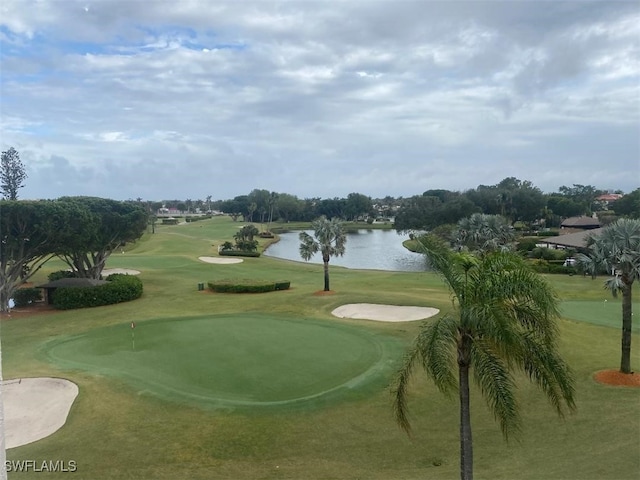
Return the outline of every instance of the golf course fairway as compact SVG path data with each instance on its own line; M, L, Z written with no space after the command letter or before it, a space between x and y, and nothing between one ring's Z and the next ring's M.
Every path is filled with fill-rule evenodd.
M234 407L286 406L339 397L365 386L387 381L402 350L402 344L392 337L373 333L364 328L317 320L275 317L261 314L229 314L153 320L138 323L134 326L129 322L93 330L85 334L57 339L45 345L44 354L61 369L78 369L122 379L137 389L169 400L216 408Z

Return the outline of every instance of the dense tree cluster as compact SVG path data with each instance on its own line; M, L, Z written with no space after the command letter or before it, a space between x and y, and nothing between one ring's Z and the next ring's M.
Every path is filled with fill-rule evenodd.
M66 262L78 277L99 278L106 261L113 251L128 242L134 241L144 233L147 223L147 211L138 202L123 202L93 197L65 197L55 200L29 201L0 200L0 311L7 311L9 300L18 287L29 278L52 257L57 256Z

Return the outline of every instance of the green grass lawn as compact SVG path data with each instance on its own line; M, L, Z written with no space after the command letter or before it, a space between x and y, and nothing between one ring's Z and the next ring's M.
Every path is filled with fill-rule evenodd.
M231 239L240 224L225 217L177 226L160 226L133 246L109 258L108 267L140 269L145 291L141 299L117 305L2 320L1 328L4 378L51 376L68 378L79 385L80 392L64 427L48 438L8 451L8 460L76 460L75 479L459 479L458 409L456 399L442 396L422 375L415 375L410 402L413 436L408 438L394 423L389 385L394 367L420 327L420 322L386 323L334 318L330 311L343 304L363 302L437 307L444 313L452 303L440 279L430 273L362 271L331 267L332 296L314 295L323 287L322 266L260 257L235 265L214 265L198 261L199 256L216 254L218 244ZM619 365L620 333L614 314L605 327L589 320L616 302L602 289L602 279L547 275L564 303L560 349L575 373L577 384L577 411L563 419L556 417L543 395L521 378L518 394L523 421L521 436L506 443L478 391L471 392L476 479L620 480L637 478L640 465L640 389L602 386L593 380L594 372ZM249 295L215 294L196 290L199 282L235 277L292 281L288 291ZM13 473L10 478L66 478L71 474ZM634 332L632 368L640 371L640 335ZM33 281L44 281L47 273L65 267L52 260ZM136 321L136 351L131 350L130 321ZM290 402L270 407L267 402ZM240 405L248 399L259 405Z
M62 368L75 368L121 378L139 390L144 390L170 400L208 407L242 407L287 406L342 396L353 390L359 390L388 376L401 350L399 341L387 336L376 336L365 330L346 325L338 325L327 322L254 314L228 314L211 316L167 319L140 322L132 329L129 322L93 330L88 333L56 340L46 345L46 356Z
M621 317L622 313L621 298L614 299L610 296L601 301L580 301L576 300L566 301L561 304L561 312L565 317L573 320L621 329ZM635 322L632 327L632 332L640 332L640 322ZM633 312L640 312L640 302L634 302L632 308Z

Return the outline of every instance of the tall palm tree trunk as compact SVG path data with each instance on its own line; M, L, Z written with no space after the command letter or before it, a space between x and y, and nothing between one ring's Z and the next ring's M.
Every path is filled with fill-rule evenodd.
M473 480L473 451L470 406L469 376L470 354L470 339L464 336L458 349L459 388L460 406L460 464L461 480Z
M323 261L324 267L324 291L330 291L329 280L329 260L327 259Z
M626 276L623 276L624 287L622 293L622 329L621 352L621 361L620 372L627 374L631 373L631 348L632 312L632 284Z

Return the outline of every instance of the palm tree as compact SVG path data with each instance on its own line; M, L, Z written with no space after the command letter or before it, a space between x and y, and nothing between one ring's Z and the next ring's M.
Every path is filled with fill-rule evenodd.
M410 427L408 419L407 392L410 376L416 364L420 364L441 392L448 393L458 390L460 405L460 451L461 479L468 480L473 479L473 458L469 382L470 372L498 422L505 438L519 430L518 406L515 396L516 383L512 372L515 368L526 373L532 382L541 388L558 414L564 415L564 403L570 410L574 409L574 382L569 368L558 354L556 345L557 329L555 318L557 314L557 298L543 278L529 269L524 260L514 253L498 251L479 256L466 253L454 253L435 237L427 236L420 240L433 269L441 275L452 293L455 308L451 313L423 325L397 376L394 391L394 403L396 419L400 426L408 432Z
M458 227L455 233L454 242L458 249L467 248L473 250L487 251L500 249L505 250L513 249L515 237L511 227L504 216L498 215L492 215L476 213L469 217L461 219L458 223Z
M578 267L586 274L590 274L592 280L596 278L598 274L608 269L607 254L604 245L599 242L595 242L597 237L590 237L588 241L589 249L589 254L581 253L576 253L576 262Z
M598 236L593 238L587 257L594 263L603 263L614 276L605 282L605 288L610 290L615 298L620 291L622 295L622 325L621 358L620 372L626 374L631 373L632 290L634 280L640 277L640 220L623 218L604 228ZM583 262L587 261L580 257Z
M329 291L329 262L331 256L340 256L344 255L346 246L346 236L343 229L343 223L335 217L329 221L324 215L311 223L314 230L314 238L305 232L301 232L299 236L301 243L299 251L302 258L308 262L316 252L321 252L324 266L324 291Z

